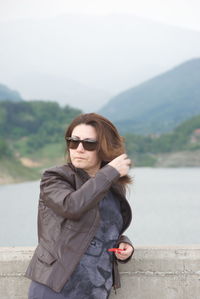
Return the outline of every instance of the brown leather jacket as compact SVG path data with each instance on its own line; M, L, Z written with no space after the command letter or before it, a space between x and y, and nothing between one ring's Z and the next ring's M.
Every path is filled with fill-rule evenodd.
M48 286L57 292L60 292L88 247L96 232L100 220L98 204L110 188L116 193L120 201L122 214L124 223L122 233L129 225L131 221L131 210L120 185L116 183L119 178L119 174L114 168L109 165L102 167L98 172L94 178L90 178L85 171L75 168L72 164L68 164L58 167L50 168L44 172L41 182L40 196L38 210L38 245L26 272L25 276L33 280ZM115 259L114 266L114 288L120 287L119 275L117 267L117 262ZM121 234L118 243L123 241L131 244L129 239Z

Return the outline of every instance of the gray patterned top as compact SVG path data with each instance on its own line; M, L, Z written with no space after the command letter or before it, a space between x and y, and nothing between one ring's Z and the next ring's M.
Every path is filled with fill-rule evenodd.
M108 298L113 282L112 276L113 262L113 253L108 251L108 249L114 247L118 238L123 225L123 221L120 210L120 203L110 190L107 195L101 200L99 205L100 211L100 225L91 243L74 272L60 293L55 292L46 286L36 282L32 281L29 291L29 299L70 299L104 299Z
M123 223L122 217L120 211L120 204L118 200L114 198L113 194L110 191L105 198L100 203L100 215L101 217L100 226L88 249L82 258L78 266L68 282L66 284L62 291L66 296L66 298L73 299L103 299L107 299L113 284L112 277L112 269L113 253L107 251L108 249L114 247L121 231Z

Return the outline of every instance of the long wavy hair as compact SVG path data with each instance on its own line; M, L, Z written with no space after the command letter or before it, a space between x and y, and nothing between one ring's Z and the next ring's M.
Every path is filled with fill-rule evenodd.
M125 149L124 138L120 136L117 129L109 120L102 116L98 114L94 113L89 113L85 114L81 114L74 119L68 127L65 134L65 138L67 137L71 137L73 131L75 127L81 124L91 125L95 128L97 135L98 144L97 149L97 153L99 158L102 162L102 166L104 166L115 158L124 153L125 153ZM132 181L130 176L126 175L127 176L120 177L119 182L120 183L125 186L127 184L131 183ZM66 149L68 162L71 162L70 157L68 146Z

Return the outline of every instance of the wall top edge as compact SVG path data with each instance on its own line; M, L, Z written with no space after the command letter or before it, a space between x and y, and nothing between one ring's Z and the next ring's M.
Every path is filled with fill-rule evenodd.
M195 250L195 249L199 250L200 248L200 244L193 244L189 245L150 245L145 246L145 245L134 246L135 248L135 250L171 250ZM31 252L35 250L36 246L17 246L3 247L4 246L0 247L0 252Z

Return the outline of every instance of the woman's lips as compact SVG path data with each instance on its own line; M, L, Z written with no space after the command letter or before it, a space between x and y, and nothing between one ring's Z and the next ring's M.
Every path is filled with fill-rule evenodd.
M85 160L85 158L81 157L74 157L74 159Z

